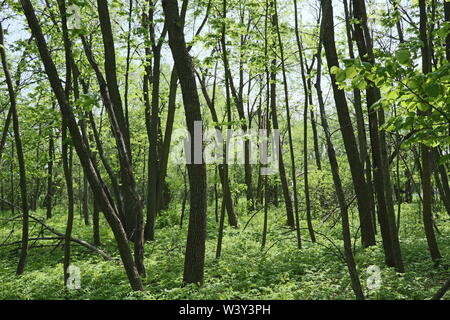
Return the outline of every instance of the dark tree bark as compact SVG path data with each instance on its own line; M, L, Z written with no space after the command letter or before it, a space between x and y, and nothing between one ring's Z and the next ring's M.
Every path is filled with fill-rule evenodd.
M330 74L340 127L342 134L352 177L358 205L363 247L367 247L375 244L374 232L370 212L370 208L368 200L369 194L355 138L344 91L339 89L336 82L335 75L330 72ZM339 67L338 58L336 50L334 35L334 22L332 5L330 0L322 0L323 20L323 28L329 31L323 34L323 42L326 54L329 71L334 66Z
M182 229L183 225L184 218L185 214L187 198L188 194L186 176L186 171L185 169L182 173L183 177L183 195L181 211L180 220L180 229Z
M65 123L63 123L62 126L61 144L62 154L62 160L65 179L66 183L68 202L67 208L68 214L66 225L64 245L64 257L63 261L64 275L64 283L67 284L67 281L70 275L69 273L71 246L70 240L72 232L73 227L74 213L74 195L72 177L72 161L73 155L72 146L68 147L67 134L67 127Z
M129 0L128 17L127 41L126 67L125 76L124 102L125 112L125 122L127 130L129 131L129 105L128 101L129 85L129 73L131 61L131 39L132 27L133 5L133 1L135 0Z
M309 186L308 163L308 110L310 102L309 98L310 96L310 88L306 79L306 61L303 56L303 47L300 36L297 26L296 31L296 37L297 45L299 52L299 57L301 69L301 75L304 92L304 106L303 121L304 125L303 130L303 172L304 186L305 204L307 220L308 229L310 236L311 242L316 242L314 231L312 224L311 207L311 203ZM295 9L295 16L297 11L296 2L294 3Z
M11 140L10 150L10 154L11 158L10 163L10 180L10 205L10 209L13 216L15 213L15 200L14 171L14 163L13 159L15 159L14 144L13 140L12 142Z
M5 52L4 41L3 28L0 22L0 56L3 69L8 90L9 99L12 118L15 144L17 154L17 158L19 166L19 182L21 198L22 220L22 235L20 256L16 271L16 275L21 275L24 271L28 254L29 220L29 211L27 195L27 186L25 162L22 146L22 142L17 111L16 96L12 80L10 75Z
M440 193L441 191L441 198L444 203L444 205L446 208L448 214L450 217L450 188L448 178L448 173L445 166L443 164L439 165L437 162L435 171L436 177L436 181L440 181L441 188ZM436 149L434 153L435 159L435 163L437 158L438 160L439 158L441 153L437 150Z
M224 229L224 225L225 209L224 200L222 200L221 211L219 222L218 231L218 237L216 251L216 259L219 259L221 255L222 249L223 233Z
M129 132L126 126L118 84L116 72L116 64L114 42L107 0L97 0L98 11L103 41L105 57L105 73L107 89L112 107L112 114L114 114L115 125L116 143L118 148L121 180L121 189L124 205L126 204L125 219L125 228L128 237L133 239L135 246L135 257L138 262L138 269L141 274L145 273L143 265L144 237L144 225L141 199L138 193L133 173Z
M338 163L333 145L326 115L321 86L321 50L322 44L320 40L317 56L317 74L315 86L317 93L322 125L325 133L328 156L332 172L333 179L340 210L342 222L342 229L344 244L344 250L345 260L348 268L353 290L357 299L362 300L364 299L364 294L362 289L353 255L352 248L350 229L347 205L339 173ZM323 33L328 31L321 27L321 38L323 38ZM323 22L321 26L325 25Z
M225 20L222 23L220 43L221 44L222 56L225 72L226 107L228 121L231 122L231 107L230 90L233 97L241 119L245 119L242 110L242 101L240 100L235 88L229 65L227 48L226 43L226 24ZM228 180L228 164L225 163L218 168L221 172L221 179L224 183L223 186L224 198L228 216L228 223L234 227L238 227L238 221L235 212L230 192ZM222 16L226 20L227 6L227 0L222 0ZM246 131L246 125L242 130ZM225 160L228 155L225 152ZM227 135L226 144L228 141L228 133ZM231 130L231 125L227 127ZM249 188L248 184L246 188ZM227 153L228 148L226 148ZM246 154L247 150L245 150Z
M294 228L294 214L293 210L291 197L288 184L283 156L281 142L278 149L278 160L279 174L281 183L287 218L287 225ZM276 71L277 63L276 59L272 59L270 67L270 86L269 84L270 92L270 110L272 125L273 130L279 130L278 115L277 107L276 84ZM270 45L266 38L267 45ZM268 11L266 14L270 14Z
M404 272L404 268L402 260L397 230L395 226L395 218L392 197L392 190L389 171L389 164L387 158L387 152L384 132L379 132L379 127L384 121L384 110L375 111L371 108L381 97L380 91L375 85L371 84L366 88L366 98L369 117L369 125L375 180L375 186L378 208L378 216L387 266L394 266L398 272ZM352 0L354 17L361 22L354 25L354 35L362 61L374 64L375 61L372 48L372 42L367 23L367 16L364 0Z
M435 293L431 299L432 300L440 300L450 288L450 277L439 290Z
M278 44L280 51L281 64L282 70L285 99L285 105L287 125L289 147L291 166L291 177L293 185L294 212L294 216L297 222L299 213L299 209L297 187L296 167L295 162L295 157L293 145L292 131L290 110L289 101L288 85L287 80L285 63L284 58L284 51L283 42L281 38L281 34L279 28L277 13L277 4L276 0L275 1L275 25L277 33ZM298 224L296 223L297 246L300 250L301 246L301 239L300 228ZM297 10L297 4L294 0L295 11L294 9L295 19L295 27L296 32L298 31ZM311 236L314 236L313 232Z
M203 161L199 164L192 163L187 165L189 177L190 191L190 210L188 234L186 248L183 280L187 283L198 283L202 284L204 280L204 270L206 227L206 215L207 201L206 192L207 188L206 179L206 167ZM193 63L187 49L178 9L178 5L176 0L164 0L162 2L169 35L169 43L177 72L180 82L185 110L186 122L191 137L194 137L194 122L202 120ZM197 147L192 144L191 149L191 154L198 152L202 158L202 148Z
M83 172L82 183L82 214L84 221L85 226L89 226L90 224L89 209L89 194L88 183L86 175ZM81 120L81 130L84 137L86 137L87 136L86 119L85 120L86 115L83 115L83 117ZM74 79L75 83L78 80ZM86 140L86 144L88 144L87 142Z
M89 115L100 157L111 179L117 203L116 207L118 212L118 216L127 233L127 237L134 241L135 259L138 263L137 267L140 274L145 275L145 269L143 263L144 241L144 220L142 210L142 203L136 187L131 162L131 153L127 151L125 136L122 129L119 126L117 111L110 96L109 89L101 71L94 57L90 47L85 37L81 35L81 38L86 55L91 66L95 72L103 102L109 115L112 131L116 142L116 146L119 154L119 161L122 186L120 187L112 171L104 154L98 134L95 129L95 123L92 116L92 111ZM126 215L124 208L125 202L133 205L128 209Z
M425 233L427 239L428 247L432 260L435 261L441 259L441 256L436 239L433 227L432 196L431 176L432 172L432 149L424 144L420 144L420 148L422 167L422 171L421 178L422 182L423 204L423 210L422 210ZM427 15L426 0L419 0L420 20L420 39L422 43L421 49L422 57L422 72L425 74L432 72L431 57L431 49L429 45L427 32ZM420 112L420 115L425 116L431 114L431 112Z
M100 223L99 208L97 203L95 199L93 201L93 213L92 217L93 225L93 241L95 246L99 246L101 245L100 232Z
M48 147L48 151L47 174L47 194L45 200L46 211L46 215L47 219L52 218L53 200L53 192L54 194L53 185L53 166L54 152L55 154L54 147L54 141L52 124L50 124L50 129ZM55 108L55 104L53 104L53 109Z
M32 186L28 189L32 189L31 190L29 198L29 209L32 211L36 211L37 207L37 204L41 189L41 180L39 176L36 176L32 181L30 184ZM40 159L40 155L41 151L40 145L38 144L35 149L35 159ZM38 127L38 135L40 136L42 133L42 126L39 122Z
M48 78L59 104L62 115L70 133L74 145L95 197L98 201L106 218L112 229L118 245L120 255L126 271L131 286L133 290L143 290L143 286L135 265L131 251L128 245L125 232L117 214L117 210L99 174L98 170L92 160L81 135L74 116L65 93L60 82L57 70L49 51L41 28L30 0L21 0L21 4L31 30L33 34Z
M174 121L176 110L176 100L178 84L178 79L175 68L172 69L169 86L169 93L167 115L163 144L162 146L160 160L158 185L163 186L160 188L158 188L158 202L160 205L160 209L163 209L166 205L167 199L165 199L163 190L167 185L165 180L167 173L169 154L172 136Z
M319 138L317 128L315 111L311 108L310 109L310 118L311 126L313 134L313 143L316 165L318 170L322 170L321 158L321 154L319 150ZM311 85L310 83L311 81L309 78L308 80L308 89L311 93L312 90Z
M362 164L364 168L366 176L366 180L369 191L369 198L370 214L375 234L376 232L375 202L371 171L372 169L369 152L368 153L367 139L364 116L362 106L362 98L361 91L355 87L353 90L353 104L356 116L357 126L357 133L358 145ZM348 6L348 0L343 0L344 6L347 40L349 55L351 59L355 58L352 36L351 17Z
M161 51L163 43L167 30L165 25L159 38L156 40L154 16L154 7L157 3L149 0L149 5L148 14L144 12L143 17L143 27L146 28L146 45L145 49L146 55L146 74L143 80L149 82L144 84L145 115L147 132L149 144L148 163L147 211L147 221L145 227L145 240L154 240L154 230L156 217L160 209L159 203L162 192L164 179L159 179L162 175L160 166L161 158L159 135L160 129L159 100L160 85L161 65ZM150 82L152 86L151 103L148 94L148 86Z

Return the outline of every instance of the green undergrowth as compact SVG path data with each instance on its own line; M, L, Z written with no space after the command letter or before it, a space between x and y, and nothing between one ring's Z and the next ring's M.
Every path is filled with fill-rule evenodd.
M195 285L182 285L182 280L187 218L182 229L177 225L180 209L174 206L159 216L155 241L145 244L145 265L147 273L144 292L133 292L130 288L123 268L119 262L115 242L103 217L101 221L102 249L116 259L112 261L105 261L98 255L76 244L72 246L72 263L81 270L81 289L69 290L63 286L63 247L57 240L32 242L36 246L30 249L25 273L19 277L14 274L18 258L18 245L6 246L4 244L20 240L20 224L0 219L0 299L354 299L348 272L339 252L342 248L342 239L338 211L324 223L318 219L313 221L317 234L317 243L310 243L307 230L302 228L302 248L298 250L294 231L284 227L284 208L272 208L269 213L269 232L265 248L261 249L261 239L263 212L258 212L252 220L250 214L240 214L240 229L234 229L226 226L221 259L216 259L217 227L213 212L209 212L206 247L205 284L200 288ZM444 257L436 267L430 259L418 209L413 205L403 205L400 232L402 253L406 270L402 275L385 266L381 241L378 234L378 246L362 250L359 241L354 241L355 256L362 284L367 298L372 299L428 299L435 293L450 274L450 225L443 213L437 221L439 246ZM382 283L379 290L368 290L366 269L370 264L380 266ZM92 226L85 226L80 216L76 215L73 236L92 241ZM64 232L66 216L62 209L56 209L54 218L44 221L59 231ZM32 237L36 237L40 230L39 225L32 223ZM11 213L2 212L1 219L11 217ZM38 211L32 215L43 218L44 212ZM352 234L358 231L354 222ZM44 236L53 236L46 230Z

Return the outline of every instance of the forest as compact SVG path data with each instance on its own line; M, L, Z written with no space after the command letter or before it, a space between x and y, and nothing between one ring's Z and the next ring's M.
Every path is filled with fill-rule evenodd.
M0 300L450 300L450 121L450 0L0 0Z

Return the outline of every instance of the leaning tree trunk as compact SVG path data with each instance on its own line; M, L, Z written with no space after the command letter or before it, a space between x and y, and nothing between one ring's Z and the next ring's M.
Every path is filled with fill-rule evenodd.
M353 290L357 299L363 300L364 296L353 255L352 248L349 219L346 200L339 173L339 169L334 147L332 143L331 136L328 125L323 98L321 86L321 50L322 44L320 40L317 57L317 77L315 86L317 93L322 125L325 133L326 142L328 155L337 196L341 214L342 224L342 231L344 243L344 251L345 259L348 268ZM321 26L321 34L327 31ZM324 5L324 10L328 9L325 5L331 5L331 2Z
M384 119L384 111L375 112L372 107L380 98L380 90L374 85L370 85L366 90L366 97L369 120L369 129L373 162L373 168L378 209L378 217L381 232L386 263L389 266L395 267L398 272L403 272L404 268L402 260L397 231L395 224L389 173L389 164L386 158L386 146L384 137L379 131L379 125ZM372 49L372 43L367 24L367 18L364 0L352 0L353 5L354 17L362 22L355 24L354 31L354 35L360 56L363 61L373 64L375 61Z
M326 54L327 61L330 74L340 127L349 164L357 200L358 206L361 229L362 243L365 247L370 246L375 244L375 239L371 216L369 202L366 200L369 199L369 193L363 170L350 116L348 107L344 91L340 89L337 84L335 75L331 73L332 67L339 67L338 58L335 44L333 11L332 6L327 5L330 0L323 0L322 3L324 28L329 31L323 34L323 42Z
M13 126L14 137L19 168L19 180L21 197L22 219L22 233L21 250L19 260L16 271L16 275L20 275L24 272L28 251L29 215L28 201L27 196L27 187L25 163L20 132L15 93L13 83L10 75L6 58L4 43L3 27L0 22L0 55L8 90Z
M133 290L143 290L143 285L136 268L131 251L128 245L125 231L117 214L117 209L114 204L99 173L98 169L92 161L88 150L81 136L76 120L63 89L59 77L57 69L51 56L40 25L30 0L21 0L21 4L31 30L34 36L41 59L44 65L45 71L59 104L63 119L66 123L70 133L74 145L95 197L98 201L113 232L117 242L120 255L131 286Z
M186 247L183 281L187 283L196 283L203 284L204 276L205 243L206 237L206 219L207 199L206 192L207 188L206 175L206 167L202 159L201 163L193 163L187 164L190 188L190 211L188 233ZM194 137L194 123L202 121L199 98L195 79L193 62L187 50L183 30L180 24L180 19L177 0L163 0L162 3L169 35L169 43L177 72L180 82L185 110L186 122L191 137ZM202 146L196 146L192 143L191 148L191 155L197 153L197 157L203 158Z

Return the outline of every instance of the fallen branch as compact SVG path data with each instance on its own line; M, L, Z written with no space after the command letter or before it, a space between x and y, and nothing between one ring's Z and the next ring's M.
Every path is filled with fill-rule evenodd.
M30 241L35 241L52 240L60 240L64 238L59 236L57 237L45 237L33 238L29 238ZM5 243L0 244L0 247L3 247L16 245L21 244L21 241L13 241L15 242ZM30 247L32 247L31 245Z
M105 260L112 260L113 258L111 257L106 253L100 249L94 246L83 240L77 238L71 237L70 236L70 241L74 242L82 246L87 248L92 251L97 253L102 256ZM39 219L35 217L30 215L29 218L39 223L40 224L49 231L63 238L65 238L65 234L64 234L49 226Z
M450 277L438 291L436 294L435 293L431 299L432 300L440 300L450 288Z
M74 242L100 255L106 260L113 260L113 258L106 253L100 249L83 240L77 238L71 237L70 236L70 241ZM62 233L58 231L52 227L48 225L41 220L29 214L29 218L43 226L46 229L52 233L64 239L66 238L65 234ZM15 205L4 199L0 199L0 201L12 206L16 207L19 211L21 208Z

